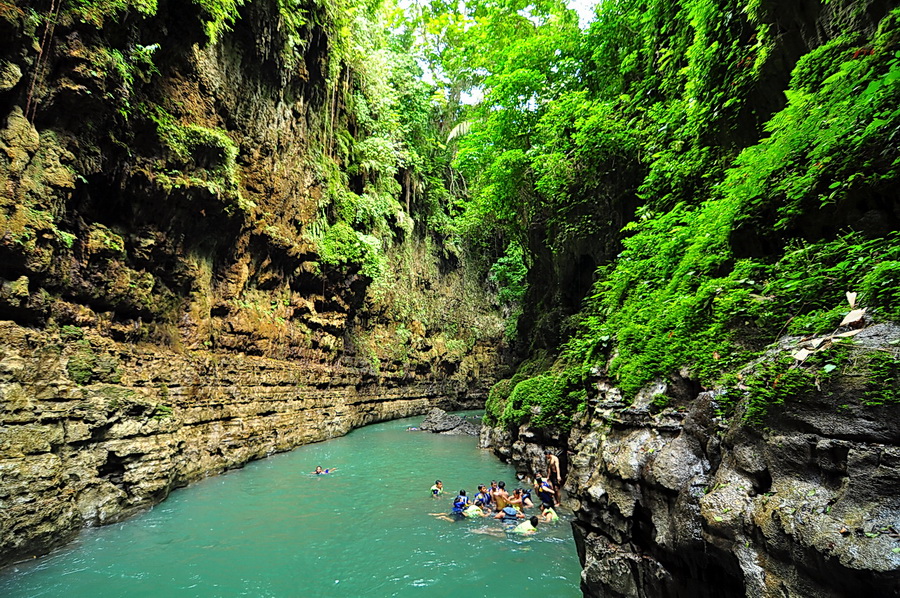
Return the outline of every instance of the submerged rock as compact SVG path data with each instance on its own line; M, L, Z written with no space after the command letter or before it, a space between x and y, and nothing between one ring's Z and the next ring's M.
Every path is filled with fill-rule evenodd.
M481 425L473 423L460 416L449 414L443 410L438 408L433 408L426 416L420 426L421 430L436 433L479 436L481 429Z

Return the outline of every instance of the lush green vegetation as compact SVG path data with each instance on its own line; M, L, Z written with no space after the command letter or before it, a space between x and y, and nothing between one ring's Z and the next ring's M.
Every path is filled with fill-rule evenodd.
M305 261L302 270L338 286L351 285L396 335L396 347L368 330L347 341L377 367L376 353L397 360L414 350L433 353L435 364L447 355L459 362L482 334L492 336L502 327L493 305L484 303L492 287L501 287L505 306L512 311L524 293L523 249L509 245L509 269L500 264L487 279L495 254L476 255L477 268L465 268L467 245L457 229L467 188L460 173L450 166L456 149L450 133L462 108L458 97L444 97L439 85L427 83L417 53L428 18L413 14L390 1L334 0L194 0L180 7L151 0L65 0L57 14L33 12L46 33L59 23L80 28L86 48L77 69L89 88L86 92L112 108L113 144L130 153L128 134L137 135L152 155L139 169L168 200L170 209L199 212L206 218L251 230L291 257L317 255L315 261ZM286 169L308 170L314 179L308 196L261 198L258 183L248 190L250 152L237 117L229 122L192 97L171 97L157 84L172 74L166 61L187 49L186 42L218 56L245 50L246 33L265 36L254 50L265 54L282 82L286 105L302 97L309 104L307 146L285 160ZM134 289L135 296L116 299L144 310L145 294L160 293L160 281L136 278L125 266L116 270L118 282L105 290ZM96 232L90 240L99 255L128 264L131 249L101 244L116 240ZM162 36L156 24L171 18L174 10L181 11L179 27L188 34L177 40ZM60 230L60 243L71 249L77 239ZM259 302L246 291L241 301L251 306ZM303 215L277 213L286 204ZM302 328L302 324L282 320L276 326ZM271 178L281 176L277 164Z
M453 225L465 243L493 256L492 272L504 299L556 320L563 340L556 358L537 370L531 361L495 388L488 403L488 421L508 424L532 420L560 424L582 404L586 373L593 368L613 378L629 398L653 380L681 371L704 386L730 383L724 376L752 361L770 343L785 333L812 335L834 331L851 308L843 295L852 290L875 321L897 318L897 239L893 229L892 192L900 174L896 136L900 126L900 11L880 15L861 4L823 3L824 17L842 26L842 35L787 59L764 3L696 0L668 3L621 0L600 3L595 21L584 32L560 3L467 3L464 10L435 1L423 11L426 59L444 79L446 96L474 93L482 99L457 109L454 165L469 183ZM745 417L757 422L765 407L787 396L775 379L803 384L821 378L788 358L770 364L742 388L754 398ZM569 318L545 287L573 282L551 276L577 255L588 254L599 267L580 310ZM532 345L546 329L525 321L518 329ZM796 60L792 73L777 73L786 60Z
M848 357L834 348L803 361L783 355L735 378L782 334L821 335L835 331L852 307L844 293L855 291L869 321L900 319L900 252L895 195L900 173L900 10L886 11L874 3L822 0L816 17L756 0L604 0L586 29L561 0L429 1L401 7L391 2L351 0L277 1L283 67L299 66L307 49L309 29L320 28L328 38L325 98L311 162L324 189L315 217L299 233L318 250L320 268L331 273L360 274L396 318L400 355L414 335L410 323L446 331L448 347L464 352L468 337L440 312L447 302L428 304L403 295L417 277L437 276L443 265L465 263L470 280L493 285L507 322L507 336L517 340L527 358L514 376L494 387L487 405L487 421L510 426L525 421L565 427L587 397L589 377L608 376L631 398L653 381L679 372L704 387L722 386L750 399L743 417L759 423L768 407L840 374ZM168 157L157 178L168 186L197 186L222 199L229 212L253 215L255 207L241 199L236 147L227 132L182 121L160 107L141 106ZM119 82L122 116L134 114L129 90L153 77L155 44L94 54L91 65ZM218 43L239 20L250 0L193 0L207 43ZM67 5L73 15L97 26L130 10L147 17L159 10L154 0L74 0ZM871 382L864 401L879 405L896 400L896 353L867 360ZM812 31L840 31L831 40L803 37ZM669 399L660 395L653 402L661 409ZM289 237L270 226L272 238Z

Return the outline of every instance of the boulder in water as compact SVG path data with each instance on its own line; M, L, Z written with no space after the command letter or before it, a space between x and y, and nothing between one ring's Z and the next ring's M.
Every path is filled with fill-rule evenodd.
M480 434L481 425L473 423L460 416L450 414L438 408L433 408L425 417L420 426L420 430L443 434L466 434L476 436Z

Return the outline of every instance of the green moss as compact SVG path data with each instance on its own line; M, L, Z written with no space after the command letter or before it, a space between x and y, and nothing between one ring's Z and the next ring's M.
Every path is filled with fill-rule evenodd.
M121 381L122 373L118 360L109 355L104 355L97 358L92 373L98 381L106 383L117 384Z
M70 249L73 247L77 237L73 234L64 231L58 230L56 232L58 238L60 242L65 248Z
M131 389L113 385L103 385L98 388L94 387L97 395L106 402L106 408L108 412L120 410L124 410L131 407L137 402L139 397L135 391Z
M513 378L499 382L492 387L486 405L485 423L491 425L514 426L528 421L537 426L554 426L568 429L571 425L571 415L583 408L587 399L587 391L584 386L585 370L579 367L564 369L560 371L546 371L536 374L532 369L539 361L525 363Z
M81 386L93 382L117 384L121 381L122 373L118 360L109 354L98 355L92 348L89 341L83 339L83 333L80 328L73 326L65 326L61 331L61 335L64 341L74 342L75 349L67 359L66 368L69 378Z
M151 416L155 419L160 420L168 418L173 415L173 408L169 406L162 404L157 404L154 408Z
M862 401L865 406L877 406L900 403L900 358L892 352L876 352L871 357L867 365L868 373L866 390Z
M900 261L894 260L888 260L877 264L863 279L861 287L861 300L865 306L878 309L878 315L891 320L900 321Z
M79 385L83 385L87 384L92 380L95 367L97 363L97 356L92 349L88 341L82 340L77 342L77 348L70 356L66 365L66 369L70 378Z
M510 422L504 417L511 394L519 383L549 370L553 363L552 356L544 351L539 351L521 363L512 377L498 382L490 389L485 408L485 423L489 425L506 424Z
M12 296L20 300L28 299L29 293L29 281L28 277L23 275L16 280L9 283L9 291Z
M500 418L505 410L507 402L512 391L515 386L520 380L508 379L503 379L492 386L485 404L485 410L484 423L488 425L495 425L500 422Z
M60 330L60 335L64 342L70 342L82 340L84 336L83 330L79 327L71 325L64 325Z
M93 254L110 254L115 257L125 257L125 243L122 237L104 225L97 223L91 224L86 242L86 249Z
M156 178L166 189L199 187L206 190L223 201L226 213L231 214L238 212L248 213L256 207L253 203L243 198L240 188L236 162L238 148L225 131L194 124L183 124L159 106L142 105L140 110L155 123L160 142L169 151L169 163L161 166L156 173Z
M851 354L849 347L837 345L828 349L817 351L803 361L796 360L791 353L783 352L773 357L769 356L741 374L729 375L725 380L726 393L719 398L723 416L728 414L744 399L743 422L757 427L763 424L772 407L806 396L829 393L832 382L842 374L849 363Z
M352 270L358 269L361 273L374 280L382 276L385 266L380 241L374 237L357 232L349 225L343 222L339 222L328 228L319 242L319 251L322 263Z
M664 394L655 394L651 399L651 409L654 411L659 411L663 409L668 406L671 401L670 397Z

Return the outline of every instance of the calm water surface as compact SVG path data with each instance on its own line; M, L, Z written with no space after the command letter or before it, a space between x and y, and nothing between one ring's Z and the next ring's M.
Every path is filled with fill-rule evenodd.
M501 479L514 488L515 472L486 451L477 450L475 439L405 431L421 417L368 426L339 438L249 464L244 469L205 480L176 492L154 509L120 524L84 531L75 543L44 558L11 568L0 575L0 597L167 597L270 596L274 597L347 596L532 596L579 597L579 565L567 518L556 525L541 525L536 537L508 538L497 520L445 522L428 514L448 510L455 492L463 487L473 497L478 484ZM444 481L445 497L434 501L428 490L438 477ZM338 468L332 475L312 476L315 465ZM482 531L502 533L500 537L478 533Z

